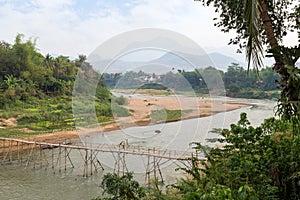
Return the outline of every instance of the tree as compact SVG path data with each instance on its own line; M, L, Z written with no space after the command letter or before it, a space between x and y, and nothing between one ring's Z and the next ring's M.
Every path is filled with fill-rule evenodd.
M295 91L291 84L292 81L294 85L300 82L299 73L300 75L300 69L296 68L295 65L300 56L300 45L298 44L293 47L282 46L282 40L290 31L300 31L300 4L292 0L239 0L200 0L205 6L214 5L216 12L220 12L220 17L215 19L219 21L214 25L222 28L222 32L228 32L231 30L235 30L237 35L230 40L229 44L234 44L239 45L240 49L245 49L249 68L251 59L255 67L262 67L263 45L267 45L267 51L270 57L274 57L275 63L273 69L281 75L280 85L282 89L279 107L282 116L287 117L293 115L300 115L300 90Z
M133 180L133 176L132 173L126 173L122 176L120 176L114 173L107 173L109 174L105 174L101 183L101 187L104 189L104 193L106 193L112 197L108 198L103 198L107 200L113 199L116 200L135 200L140 199L146 195L144 188L140 186L140 185L137 181ZM102 198L98 198L95 200L99 200Z
M246 77L246 71L242 68L244 67L238 66L240 65L236 63L232 63L232 65L228 66L227 73L226 71L223 80L225 85L236 84L234 83L239 83L240 86L244 86L242 85L245 84Z

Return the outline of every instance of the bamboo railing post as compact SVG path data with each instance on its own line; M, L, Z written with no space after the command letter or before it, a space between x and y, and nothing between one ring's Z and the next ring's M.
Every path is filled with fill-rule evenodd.
M4 139L3 144L3 154L2 165L4 165L5 157L5 155L6 151L5 153L6 147L6 143L5 145L6 141Z
M73 163L69 155L72 149L70 148L71 149L67 152L67 156L70 163L72 167L73 169L74 167Z
M17 140L17 154L18 164L20 161L20 155L19 146L19 142Z
M21 142L21 151L20 164L22 167L22 163L23 151L23 142Z
M4 141L2 141L1 146L1 155L2 155L1 159L3 159L4 155L4 149L5 151L4 145Z
M10 140L9 149L9 158L11 164L12 162L12 140Z
M40 143L39 146L39 154L40 164L40 168L41 170L43 166L42 153L42 147Z
M36 167L36 151L34 149L35 149L35 145L34 143L33 149L33 154L34 166L34 170Z
M64 169L66 172L67 166L66 168L67 163L66 165L67 155L67 150L66 149L68 148L64 147Z
M93 175L93 160L92 155L93 157L93 152L94 151L90 150L90 175Z
M156 172L156 158L157 157L153 156L153 165L154 163L153 170L154 178L156 178L157 177ZM155 156L155 148L153 148L153 153Z
M61 173L61 144L59 144L59 148L58 146L59 150L58 160L59 164L59 173Z
M30 151L28 151L27 161L26 164L26 169L28 167L30 162L30 158L32 154L33 148L34 147L33 145ZM30 145L28 142L28 147L30 147Z
M51 148L51 153L52 165L52 169L54 172L54 150L55 149Z
M87 177L88 171L87 172L88 163L88 159L87 161L88 157L88 151L89 150L85 149L85 153L84 164L84 172L83 176L86 177Z

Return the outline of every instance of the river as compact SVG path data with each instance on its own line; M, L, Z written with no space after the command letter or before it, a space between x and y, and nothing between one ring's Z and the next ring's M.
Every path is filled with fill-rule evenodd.
M276 102L266 100L233 99L236 101L249 103L253 106L244 107L240 109L224 113L219 113L215 115L208 117L186 120L164 124L159 124L146 127L133 127L118 131L114 131L107 133L85 138L86 142L102 142L115 143L127 139L130 144L134 144L165 149L190 150L190 142L195 141L205 142L205 138L213 138L218 135L208 132L214 128L228 128L231 123L236 123L241 112L246 112L253 126L259 125L264 119L273 115L273 109ZM0 166L0 200L17 200L21 199L26 200L49 200L53 200L70 199L74 200L91 199L102 194L99 186L102 173L87 178L83 178L78 170L67 170L67 172L54 174L51 170L38 169L34 170L30 169L25 169L16 165ZM142 170L136 165L136 161L132 160L128 167L138 171ZM164 173L168 173L173 174L166 166ZM113 164L107 161L105 164L108 168ZM157 130L160 130L158 135ZM73 156L79 156L74 154Z

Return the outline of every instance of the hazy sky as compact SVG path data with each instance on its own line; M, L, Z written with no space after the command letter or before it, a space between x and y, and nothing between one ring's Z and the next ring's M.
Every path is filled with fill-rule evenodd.
M226 47L229 40L232 35L223 33L217 28L213 26L213 18L218 16L211 7L203 7L201 3L190 0L92 0L88 1L76 0L0 0L0 40L4 40L12 43L17 33L25 34L26 38L32 37L37 39L37 46L42 53L59 54L75 57L79 54L84 54L88 55L99 45L106 40L113 36L121 33L139 28L160 28L167 29L181 33L195 41L208 52L215 51L226 54L234 54L236 47ZM290 44L297 42L297 38L295 37L288 40ZM243 60L243 56L233 55L232 56Z

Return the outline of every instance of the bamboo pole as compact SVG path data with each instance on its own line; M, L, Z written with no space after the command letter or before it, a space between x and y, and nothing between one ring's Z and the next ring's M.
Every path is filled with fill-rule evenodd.
M59 173L61 173L61 147L59 144L59 148L58 146L59 150L58 160L59 164Z
M23 154L23 144L25 144L21 142L21 151L20 164L22 167L22 163L23 159L22 160Z
M68 148L64 147L64 169L66 172L67 166L66 168L67 162L66 163L67 160L67 153L66 149Z
M49 165L48 159L47 156L43 150L42 153L42 154L45 161L45 171L46 171Z
M33 148L34 147L33 145L31 149L28 153L26 165L26 169L28 167L30 162L30 158L32 154ZM29 144L28 145L29 147Z
M54 150L55 149L51 148L51 152L52 164L52 169L54 172Z
M88 157L88 151L86 148L85 152L84 165L84 172L83 176L86 177L87 177L88 171L87 169L88 165L88 159L87 161Z
M12 141L11 139L9 146L9 158L11 164L12 162Z
M91 149L90 151L90 175L94 174L93 173L93 161L92 157L93 153Z
M17 140L17 154L18 164L20 161L20 155L19 146L19 142Z
M35 170L36 166L36 152L33 147L33 158L34 166L33 166ZM35 146L34 145L34 147L35 147Z
M42 169L43 165L43 163L42 156L43 158L42 153L42 148L40 143L39 145L39 155L40 165L40 169Z
M69 155L72 149L71 149L67 152L67 156L70 163L72 167L73 169L74 167L73 163Z
M4 165L6 154L5 155L6 151L5 153L6 147L5 141L3 141L3 154L2 165Z
M5 154L5 141L2 141L2 150L1 152L2 156L2 160L4 158Z

